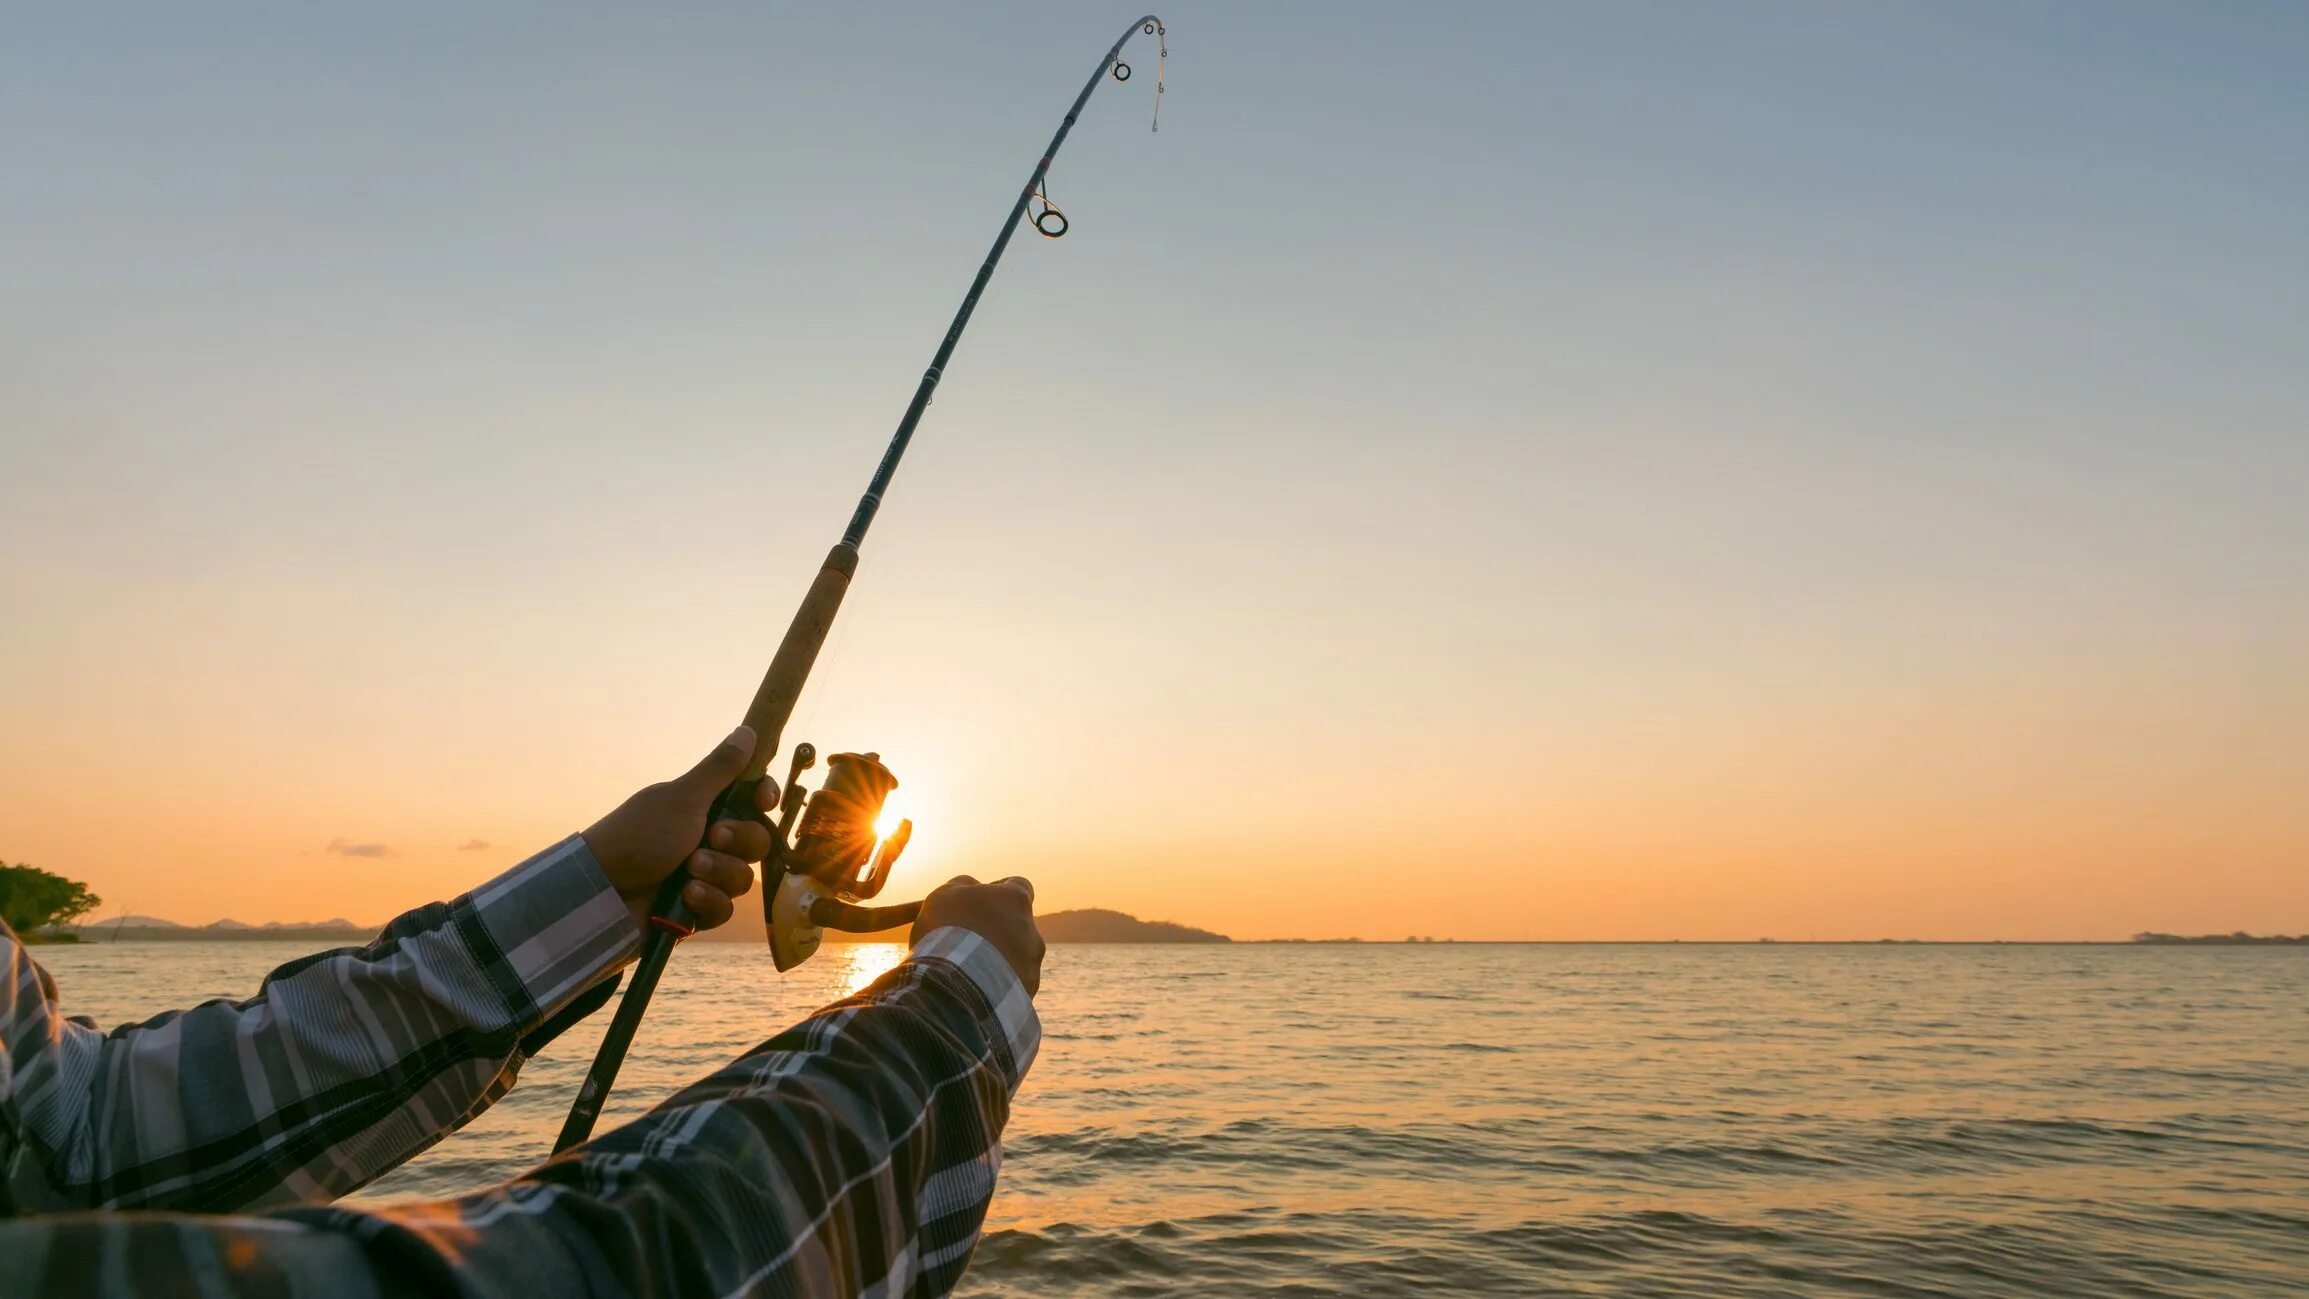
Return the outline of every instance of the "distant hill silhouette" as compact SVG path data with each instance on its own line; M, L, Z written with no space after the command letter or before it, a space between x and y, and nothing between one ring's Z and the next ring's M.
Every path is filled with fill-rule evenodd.
M1229 937L1184 925L1139 920L1124 913L1101 909L1080 909L1037 915L1037 923L1047 942L1084 943L1141 943L1230 942ZM758 888L735 900L733 920L717 929L701 932L693 941L738 942L760 945L765 944L763 912ZM829 930L824 937L826 942L905 942L909 930L903 927L874 933L855 935ZM874 900L875 906L904 899L888 895Z
M1169 922L1145 921L1121 912L1103 909L1075 909L1036 916L1037 927L1048 943L1231 943L1229 936ZM830 930L825 935L827 942L904 942L909 929L898 928L874 933L854 935ZM748 934L755 941L761 941L759 929Z
M292 923L272 922L260 926L227 919L196 927L149 916L125 916L87 923L72 930L82 942L173 942L293 940L336 944L365 943L375 937L382 927L358 925L342 918Z
M1170 922L1141 920L1121 912L1094 908L1063 911L1037 916L1037 925L1046 941L1054 943L1225 943L1233 941L1225 935Z
M1047 943L1232 943L1231 937L1175 923L1141 920L1124 913L1103 909L1078 909L1038 915L1035 922ZM905 942L910 931L904 927L872 933L855 935L828 930L825 936L827 942ZM759 929L748 934L755 941L761 941Z
M83 942L175 942L295 940L334 944L364 943L375 937L381 927L358 925L344 919L255 925L225 918L197 927L150 916L134 915L100 920L73 928ZM1226 935L1171 922L1142 920L1118 911L1090 907L1038 915L1037 923L1046 941L1056 943L1231 943ZM735 915L727 925L699 934L700 940L764 944L763 920L757 893L739 899ZM909 931L904 927L860 936L828 930L827 942L904 942Z

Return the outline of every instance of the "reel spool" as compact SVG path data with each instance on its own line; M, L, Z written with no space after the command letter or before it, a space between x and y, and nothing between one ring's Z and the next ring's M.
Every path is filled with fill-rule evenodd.
M889 795L899 783L875 753L841 753L827 759L829 770L824 784L809 799L792 846L786 855L787 870L815 879L848 902L868 900L879 892L897 852L878 842L874 826Z
M878 838L874 828L889 794L897 788L898 780L880 761L877 753L832 754L825 783L807 798L791 843L776 854L774 889L765 916L774 962L782 973L814 955L828 926L850 932L871 932L912 922L921 904L876 908L859 905L879 894L912 834L912 821L905 820L886 838ZM779 829L796 824L791 806L799 791L789 782L787 812Z

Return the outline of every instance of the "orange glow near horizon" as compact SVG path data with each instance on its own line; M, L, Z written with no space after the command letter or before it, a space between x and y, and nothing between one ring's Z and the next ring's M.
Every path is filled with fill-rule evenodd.
M2020 643L1920 674L1867 641L1781 663L1720 642L1695 659L1672 637L1642 655L1480 663L1458 648L1459 671L1397 676L1391 657L1310 659L1294 633L1238 636L1225 678L1164 677L1163 624L1147 611L1144 640L1118 639L1061 617L1024 639L990 589L985 613L918 594L942 566L895 528L889 555L861 588L791 738L881 750L907 785L884 816L913 815L919 830L884 895L911 898L956 873L1030 876L1043 911L1102 906L1250 938L1432 935L1465 939L2121 938L2135 931L2309 930L2309 828L2296 787L2309 762L2309 703L2279 640L2221 649L2226 672L2200 675L2162 641L2046 661ZM635 788L687 768L715 739L789 596L767 582L726 639L673 655L545 596L519 616L437 600L428 640L399 639L347 597L228 575L204 586L203 611L172 629L169 676L141 673L146 647L113 612L134 605L134 580L16 581L22 605L48 610L17 630L0 767L0 854L87 880L106 900L100 916L371 923L460 890L587 823ZM938 656L909 650L935 630Z

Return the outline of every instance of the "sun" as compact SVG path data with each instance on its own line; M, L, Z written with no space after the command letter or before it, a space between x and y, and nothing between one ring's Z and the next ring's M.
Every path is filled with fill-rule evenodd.
M877 841L889 838L897 829L901 821L906 818L907 813L903 800L894 792L873 821L873 831Z

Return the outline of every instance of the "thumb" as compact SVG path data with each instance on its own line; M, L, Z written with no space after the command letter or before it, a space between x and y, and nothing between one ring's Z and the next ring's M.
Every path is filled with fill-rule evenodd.
M672 784L681 793L702 801L711 799L740 775L752 753L756 735L750 726L740 725L718 746Z

